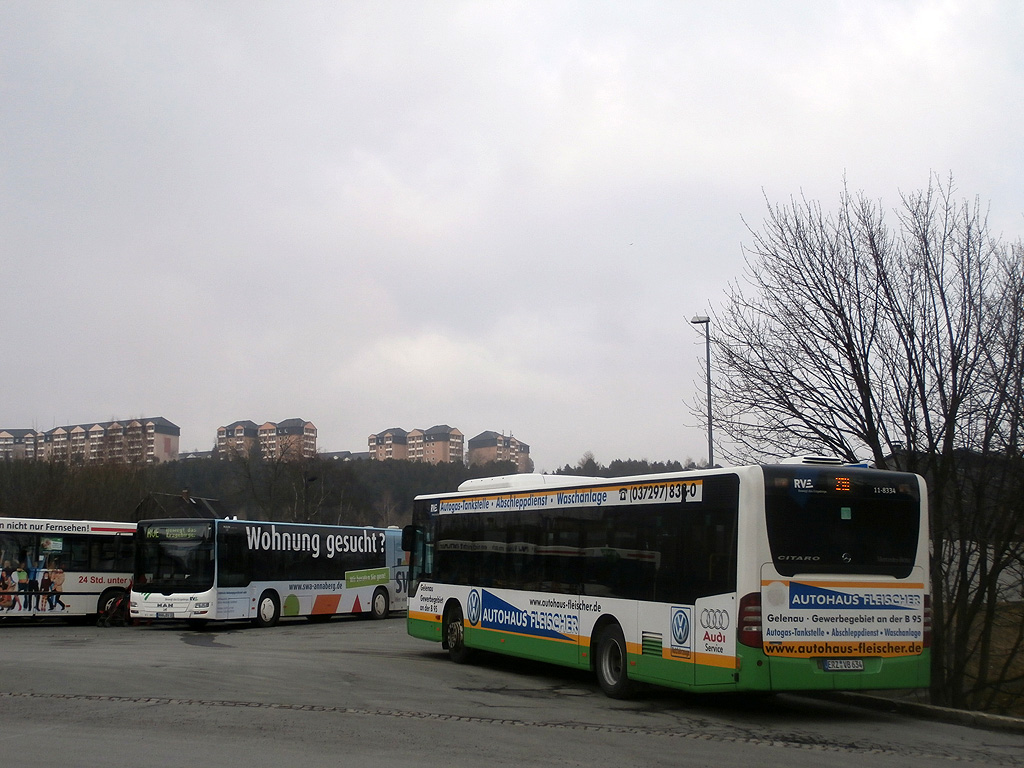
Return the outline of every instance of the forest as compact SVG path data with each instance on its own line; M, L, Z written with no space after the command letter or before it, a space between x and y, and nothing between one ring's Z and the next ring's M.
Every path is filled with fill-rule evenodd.
M516 473L512 462L497 462L469 467L459 463L432 464L396 460L378 461L339 461L323 457L297 461L266 461L257 454L230 459L197 458L152 465L91 464L76 466L63 463L19 460L0 462L0 517L18 517L134 521L140 504L152 495L178 495L187 492L191 497L214 500L216 508L225 515L246 519L358 525L401 526L409 522L415 495L454 491L466 479ZM567 464L555 473L607 477L679 470L683 466L677 461L615 460L605 467L588 452L574 467Z

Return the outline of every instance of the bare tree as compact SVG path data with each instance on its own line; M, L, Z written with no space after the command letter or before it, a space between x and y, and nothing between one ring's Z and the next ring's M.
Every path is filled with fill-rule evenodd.
M844 189L834 213L807 199L771 206L748 251L744 286L734 284L714 328L715 381L712 398L719 431L729 438L719 449L732 460L759 460L808 452L828 452L852 461L869 457L879 466L920 472L929 482L933 547L933 699L944 704L999 707L1024 693L1020 678L1022 624L1018 605L1015 627L999 628L997 618L1007 599L1007 569L1021 559L1022 468L1020 439L1024 350L1024 251L1019 242L1008 245L991 236L980 202L955 200L953 182L934 179L925 191L904 195L891 226L880 203ZM695 402L694 416L706 413L706 402Z
M247 514L254 519L288 521L299 520L308 489L300 482L296 483L295 468L282 456L265 457L259 445L251 445L247 451L234 454L229 458L229 465L234 472L238 483L244 488L247 501L256 507Z

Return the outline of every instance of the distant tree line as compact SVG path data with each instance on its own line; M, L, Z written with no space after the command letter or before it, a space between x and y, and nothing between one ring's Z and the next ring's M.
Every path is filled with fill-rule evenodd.
M680 471L684 469L695 469L698 465L691 460L687 460L686 466L679 462L671 460L667 462L631 459L619 460L614 460L607 466L603 465L597 461L593 453L587 452L581 458L575 466L565 465L552 474L561 475L609 478Z
M320 457L299 461L266 460L257 453L231 459L201 458L151 465L94 464L77 466L53 462L18 460L0 462L0 516L131 521L138 506L149 494L177 494L187 490L191 496L217 500L220 510L244 519L363 525L402 526L411 520L413 498L419 494L453 492L466 479L517 473L513 462L496 462L468 467L460 463L431 464L405 461L341 461ZM588 452L573 467L567 464L554 474L610 477L683 470L679 461L615 460L605 467Z
M319 457L302 461L267 461L256 455L229 460L210 458L184 460L154 465L128 465L102 464L77 466L53 462L18 460L0 462L0 516L130 521L140 503L151 493L179 493L187 489L191 496L216 499L224 513L250 519L362 525L404 525L411 520L413 498L418 494L455 491L460 483L469 478L516 473L512 462L497 462L469 467L460 463L432 464L403 461L338 461Z

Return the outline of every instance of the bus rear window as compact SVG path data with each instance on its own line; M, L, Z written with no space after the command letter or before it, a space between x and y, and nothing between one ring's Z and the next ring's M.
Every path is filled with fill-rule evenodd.
M921 518L921 505L916 479L912 475L879 471L846 475L839 468L827 470L795 467L766 467L766 520L769 543L775 568L783 576L810 573L885 575L904 578L910 575L916 558Z

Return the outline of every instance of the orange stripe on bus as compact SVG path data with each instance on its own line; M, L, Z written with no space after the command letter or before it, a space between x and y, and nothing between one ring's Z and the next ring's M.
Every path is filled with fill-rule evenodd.
M312 611L312 614L336 614L340 603L341 595L339 594L316 595Z

